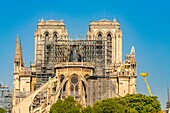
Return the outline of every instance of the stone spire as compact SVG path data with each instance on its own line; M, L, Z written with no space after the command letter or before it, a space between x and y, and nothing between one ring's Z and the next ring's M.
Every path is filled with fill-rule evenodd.
M132 46L130 54L135 56L135 50L134 46Z
M119 22L117 21L115 17L114 18L113 22L116 23L114 24L120 26Z
M19 45L18 36L17 34L16 39L16 45L15 52L14 63L18 63L17 62L21 63L21 66L24 66L22 55L22 51L21 42Z
M116 22L117 21L115 17L114 16L114 20L112 21Z
M24 63L22 55L22 50L21 39L20 42L20 54L21 62L21 66L24 67Z
M18 34L16 37L16 44L15 53L14 62L15 62L19 61L20 55L20 49L18 39Z

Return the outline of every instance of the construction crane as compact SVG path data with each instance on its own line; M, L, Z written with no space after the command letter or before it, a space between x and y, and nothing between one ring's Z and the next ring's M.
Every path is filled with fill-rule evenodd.
M139 75L144 77L144 81L146 84L147 89L150 96L152 96L152 92L151 91L148 83L146 79L146 78L148 75L148 73L147 72L146 72L139 73L141 74Z

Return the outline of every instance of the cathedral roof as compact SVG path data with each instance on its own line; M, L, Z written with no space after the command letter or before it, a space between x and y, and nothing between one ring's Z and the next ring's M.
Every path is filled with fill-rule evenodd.
M112 22L110 20L103 18L105 19L98 20L101 22Z
M54 19L47 20L45 21L43 18L39 20L39 22L62 22L64 20L52 20Z
M50 19L52 20L47 20L45 21L44 19L40 19L42 20L39 20L38 25L41 25L39 26L44 25L42 26L47 25L64 25L64 21L62 20L56 20Z
M114 18L114 20L112 20L112 21L104 18L98 21L92 21L91 20L90 25L116 25L120 26L119 22Z

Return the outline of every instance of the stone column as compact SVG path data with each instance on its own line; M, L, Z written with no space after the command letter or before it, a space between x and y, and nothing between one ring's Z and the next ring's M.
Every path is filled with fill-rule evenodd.
M38 36L36 35L34 35L34 63L36 63L37 58L36 54L37 56L37 40Z

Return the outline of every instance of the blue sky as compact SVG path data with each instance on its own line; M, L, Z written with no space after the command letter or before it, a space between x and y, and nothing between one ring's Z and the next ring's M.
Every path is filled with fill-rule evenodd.
M105 17L110 20L114 20L114 16L120 22L123 33L123 57L130 52L131 46L135 45L136 52L136 56L138 67L137 89L138 93L148 94L147 90L142 77L139 76L139 72L146 71L149 73L149 77L147 79L151 88L153 95L157 95L161 103L163 108L165 108L166 96L166 89L168 84L170 87L170 65L169 67L170 61L170 27L170 1L166 0L143 0L139 1L135 0L106 0L102 1L96 0L76 0L72 1L60 0L31 0L27 1L19 0L15 1L5 0L1 0L0 3L0 46L0 83L7 83L12 89L13 71L13 62L14 58L15 42L16 34L18 34L22 42L23 53L23 57L26 65L29 66L31 60L33 63L34 50L33 52L34 46L34 31L36 28L37 23L39 19L43 18L46 20L51 19L64 20L70 36L73 38L77 37L79 35L85 36L88 28L89 22L95 20L99 20Z

